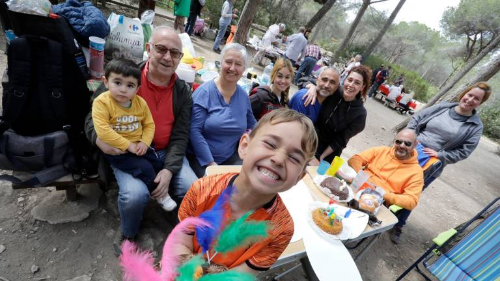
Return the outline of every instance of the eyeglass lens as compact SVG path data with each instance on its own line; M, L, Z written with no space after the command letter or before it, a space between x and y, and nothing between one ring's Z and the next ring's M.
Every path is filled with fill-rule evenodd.
M162 45L156 44L155 47L156 52L160 53L158 54L164 55L168 53L166 52L170 52L170 56L174 59L178 59L182 54L182 52L178 52L180 51L174 49L170 49Z
M401 145L403 143L406 145L404 146L410 147L412 144L412 142L408 141L399 140L395 140L395 142L397 145Z

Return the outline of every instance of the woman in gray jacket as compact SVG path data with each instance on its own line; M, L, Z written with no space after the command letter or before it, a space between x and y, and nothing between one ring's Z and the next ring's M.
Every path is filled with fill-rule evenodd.
M424 189L438 177L447 164L452 164L465 159L470 156L477 146L482 135L483 125L477 113L476 108L483 103L488 100L491 93L491 88L486 82L478 82L465 89L458 97L458 102L442 102L423 110L413 116L407 127L416 131L418 144L417 149L421 166L432 157L438 158L442 164L434 166L428 169L435 169L432 173L433 175L425 179L424 184ZM399 222L394 228L391 234L391 240L398 245L400 241L401 230L410 214L409 210L401 210L406 214L398 214Z

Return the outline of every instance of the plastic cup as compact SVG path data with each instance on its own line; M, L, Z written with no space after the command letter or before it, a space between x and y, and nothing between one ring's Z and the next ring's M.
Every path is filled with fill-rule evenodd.
M91 76L96 79L101 79L104 74L104 50L105 40L101 38L93 36L89 37L90 60L89 67Z
M333 161L330 167L327 171L326 174L331 176L335 176L337 172L343 164L344 162L344 160L338 156L336 156Z
M317 174L322 175L324 175L330 166L330 163L324 160L322 160L319 165L317 169Z
M352 183L352 187L357 190L358 189L369 179L370 175L362 170L360 170L354 179Z

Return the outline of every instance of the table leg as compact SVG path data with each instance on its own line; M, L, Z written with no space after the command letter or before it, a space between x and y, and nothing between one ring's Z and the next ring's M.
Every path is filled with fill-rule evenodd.
M282 277L288 274L293 271L302 266L302 264L300 263L296 265L280 274L275 276L273 279L275 281L279 280Z
M358 261L371 247L378 239L380 237L381 233L374 235L371 241L367 244L365 248L363 248L359 254L354 258L354 261Z
M312 281L319 281L318 277L316 276L307 256L299 260L301 261L302 266L307 278L307 280Z
M71 185L73 186L68 186L65 191L66 191L66 197L69 202L73 202L77 200L77 196L78 196L76 188L76 185Z

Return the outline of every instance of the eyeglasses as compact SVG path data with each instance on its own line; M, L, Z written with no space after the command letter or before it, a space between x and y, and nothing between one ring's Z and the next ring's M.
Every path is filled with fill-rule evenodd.
M410 141L405 141L397 139L396 138L395 143L398 145L402 145L400 144L404 143L406 147L411 147L413 143Z
M170 57L173 59L178 59L182 57L183 55L183 53L175 49L170 49L160 44L153 44L155 51L163 56L167 54L168 53L170 53Z

